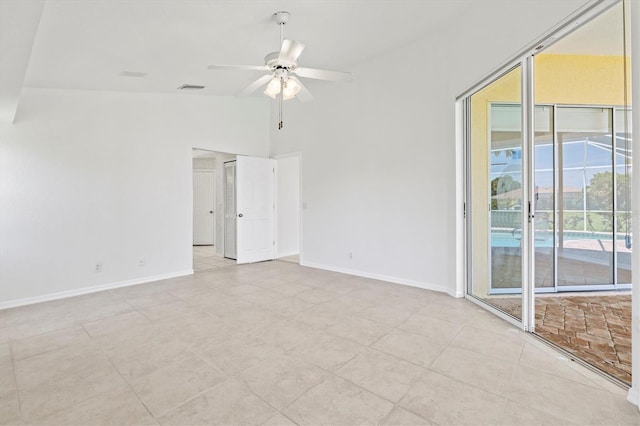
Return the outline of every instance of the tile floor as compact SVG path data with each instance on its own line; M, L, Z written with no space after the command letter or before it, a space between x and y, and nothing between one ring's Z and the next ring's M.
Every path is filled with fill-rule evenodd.
M279 258L277 260L289 262L293 263L298 264L300 263L300 259L299 255L290 255L292 256L287 256Z
M509 425L550 424L639 425L640 416L636 408L626 401L626 391L562 357L548 347L469 302L434 292L303 267L287 262L277 261L202 270L194 275L18 308L0 311L0 424L180 424L351 425L486 424Z
M237 263L232 259L228 259L217 254L216 251L215 246L193 246L193 270L196 271L202 271L201 270L218 268L231 265L235 265Z

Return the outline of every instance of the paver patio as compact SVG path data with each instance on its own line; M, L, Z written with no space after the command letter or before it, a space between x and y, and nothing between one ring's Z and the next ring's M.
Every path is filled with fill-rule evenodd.
M615 295L582 295L537 295L535 305L535 331L538 335L618 379L631 385L631 294ZM493 298L486 301L502 310L516 317L521 317L521 299L517 297Z

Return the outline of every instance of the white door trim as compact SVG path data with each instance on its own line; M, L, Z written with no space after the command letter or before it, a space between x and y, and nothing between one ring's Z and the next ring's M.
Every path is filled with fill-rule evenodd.
M277 155L272 157L277 162L277 160L282 159L296 157L298 158L299 173L298 180L299 185L298 189L299 193L299 204L298 208L299 220L299 263L302 264L303 260L303 222L302 205L303 201L302 180L302 152L298 151L295 152ZM274 197L275 205L274 224L275 246L275 254L279 254L278 243L278 226L277 222L278 210L277 176L278 170L276 165L276 175L274 181Z

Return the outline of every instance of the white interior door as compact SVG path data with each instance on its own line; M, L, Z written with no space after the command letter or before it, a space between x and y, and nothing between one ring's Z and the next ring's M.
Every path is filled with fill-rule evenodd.
M215 190L215 173L212 171L193 171L193 245L213 245L215 240L215 212L214 208L215 204L215 200L214 196Z
M238 263L245 263L256 262L274 259L274 163L273 159L238 156L236 162L236 198L237 226L236 254Z

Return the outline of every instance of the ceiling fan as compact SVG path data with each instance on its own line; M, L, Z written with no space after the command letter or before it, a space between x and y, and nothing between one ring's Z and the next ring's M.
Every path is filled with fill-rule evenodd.
M238 65L212 65L207 68L211 70L234 70L265 71L269 73L259 78L242 90L238 95L246 97L266 85L264 94L279 101L279 129L283 128L282 115L282 101L296 98L303 102L313 101L313 96L297 77L321 80L347 82L352 80L352 73L302 67L298 67L298 59L305 47L301 42L284 38L284 26L289 21L290 13L285 11L280 11L273 14L274 21L280 26L280 38L281 46L279 51L270 53L264 57L265 64L256 66Z

